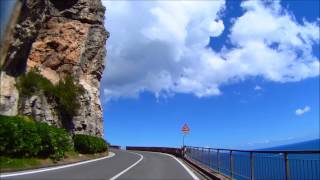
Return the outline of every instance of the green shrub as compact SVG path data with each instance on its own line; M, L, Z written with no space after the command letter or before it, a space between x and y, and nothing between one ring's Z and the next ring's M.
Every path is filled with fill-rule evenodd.
M70 76L66 76L64 80L60 80L54 87L54 95L58 100L59 107L60 111L64 111L63 113L70 118L74 116L79 108L80 106L78 99L77 98L79 94L80 96L84 92L82 88L74 83L74 79Z
M0 154L4 156L19 157L34 157L38 156L45 157L49 157L55 159L59 159L63 157L66 151L72 150L72 140L70 135L63 129L48 125L49 124L35 122L28 118L17 116L12 117L4 116L0 115Z
M39 91L40 90L44 91L46 94L46 95L50 96L54 95L54 86L48 79L44 77L40 74L39 73L37 69L32 69L28 72L20 76L17 85L17 87L20 92L20 94L22 94L26 96L30 96Z
M79 102L77 97L84 92L82 87L74 83L74 79L70 76L66 76L65 79L59 81L56 85L52 84L49 80L42 76L37 69L31 69L30 71L20 76L17 83L17 87L21 95L30 96L38 92L42 92L48 97L54 98L57 102L58 106L58 110L60 114L61 119L64 121L63 124L67 124L77 112L80 106Z
M27 121L22 117L9 117L0 115L0 154L3 155L18 157L26 157L35 156L40 152L41 139L38 133L34 122Z
M57 128L49 125L45 123L37 123L37 128L39 135L41 139L41 149L39 153L39 156L45 157L49 157L53 159L59 159L63 157L65 153L65 152L69 151L73 149L71 136L67 133L65 129Z
M81 153L87 154L91 154L95 153L104 152L108 150L108 146L106 141L102 138L93 136L79 134L75 134L73 138L74 142L74 146L75 150Z

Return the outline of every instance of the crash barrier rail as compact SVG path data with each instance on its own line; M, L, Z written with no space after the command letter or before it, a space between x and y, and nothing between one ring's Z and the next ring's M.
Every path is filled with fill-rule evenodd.
M115 145L110 145L109 148L114 149L121 149L121 146Z
M127 145L126 150L145 151L158 152L170 154L180 157L182 156L182 149L180 148L161 147L138 147L132 146L128 146Z
M219 149L187 146L183 150L183 157L197 163L204 168L212 170L212 172L223 174L231 179L283 179L287 180L292 179L298 179L313 180L320 179L320 150L292 151L279 151L267 150L269 151L259 150L251 151L245 150Z

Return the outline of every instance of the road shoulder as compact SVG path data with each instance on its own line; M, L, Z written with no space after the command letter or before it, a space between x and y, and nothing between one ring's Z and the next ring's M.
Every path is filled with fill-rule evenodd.
M53 167L40 168L29 170L20 171L7 173L2 173L0 174L0 178L10 177L17 176L25 175L29 174L33 174L43 172L51 171L65 168L72 167L76 166L93 162L98 161L105 159L111 158L116 155L114 152L109 152L108 156L103 157L95 159L87 160L74 163L71 163L62 165L52 166Z

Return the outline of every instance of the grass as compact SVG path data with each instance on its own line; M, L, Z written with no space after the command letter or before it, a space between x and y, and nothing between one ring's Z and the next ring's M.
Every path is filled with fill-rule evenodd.
M31 167L40 165L41 164L39 160L35 158L12 158L8 157L0 156L0 158L1 166L0 164L1 171L8 169L19 169Z
M92 154L80 154L74 151L70 151L65 154L65 158L60 160L61 161L56 161L52 159L48 158L44 159L38 158L14 158L2 156L0 156L0 165L1 173L4 172L9 172L23 170L52 166L56 165L60 165L78 162L87 160L94 159L108 155L108 152Z

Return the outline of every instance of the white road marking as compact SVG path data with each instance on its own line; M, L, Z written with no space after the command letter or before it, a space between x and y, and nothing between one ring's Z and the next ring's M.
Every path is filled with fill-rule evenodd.
M166 155L174 159L178 162L179 162L179 163L189 174L194 180L200 180L186 165L177 158L174 156L170 154L157 152L152 152L154 153L163 154L161 155Z
M126 151L129 153L135 154L140 156L140 159L130 166L119 173L111 178L110 179L110 180L114 180L118 178L120 176L128 171L135 166L140 162L143 160L143 155L137 153Z
M110 158L116 155L114 154L116 153L111 152L110 151L108 156L96 159L84 161L76 163L65 165L55 167L47 168L43 168L36 170L31 170L19 172L13 173L0 174L0 178L10 177L15 176L19 176L23 175L32 174L43 172L56 170L71 167L76 166L93 162L105 159Z

